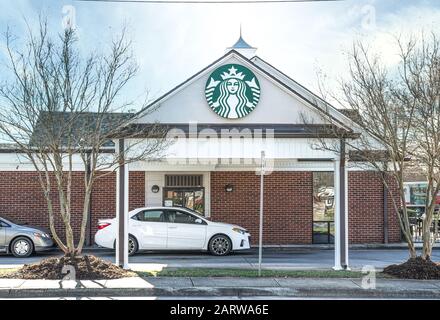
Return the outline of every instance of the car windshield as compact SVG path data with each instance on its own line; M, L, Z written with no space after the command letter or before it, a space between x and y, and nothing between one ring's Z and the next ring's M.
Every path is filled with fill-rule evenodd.
M25 223L22 223L15 220L14 219L6 218L1 217L1 219L5 221L7 223L9 222L16 225L25 225Z
M193 214L197 215L197 216L205 218L201 213L189 208L187 208L185 207L184 209Z

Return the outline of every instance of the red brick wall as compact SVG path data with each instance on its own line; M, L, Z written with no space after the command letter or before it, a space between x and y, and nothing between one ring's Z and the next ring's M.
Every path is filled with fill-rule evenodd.
M265 177L265 203L264 240L266 244L312 244L312 172L275 172ZM259 177L253 172L211 172L211 214L213 220L237 224L247 228L251 233L254 244L258 241L259 201ZM374 172L355 172L349 171L349 243L383 243L383 194L381 180ZM35 172L0 172L0 215L38 226L48 227L47 207ZM96 228L98 219L111 218L115 217L115 174L111 174L97 180L92 196L92 222L90 232L93 238ZM78 239L82 208L83 190L83 173L75 172L73 176L75 186L72 201L72 220L76 239ZM130 172L130 209L145 206L145 172ZM400 242L400 232L396 216L390 198L389 203L389 242ZM228 193L224 190L225 184L232 184L235 191ZM62 223L58 217L56 225L58 231L62 234ZM396 184L391 184L394 191ZM56 204L57 197L55 193L54 198Z
M384 243L383 202L383 186L382 181L377 172L369 171L349 171L349 243ZM395 210L394 209L390 195L389 196L388 207L389 242L400 242L400 231ZM390 183L391 188L395 192L397 187L395 183Z
M263 239L265 244L307 244L312 242L312 172L274 172L270 175L265 176L264 221L264 228ZM258 238L260 177L253 172L211 172L211 214L212 220L237 224L249 230L252 236L253 243L258 243ZM224 186L231 183L234 187L234 192L226 192Z
M312 244L312 221L313 217L312 200L312 172L275 172L265 178L265 209L264 232L263 236L265 244ZM257 243L258 239L259 204L259 177L253 172L211 172L211 212L212 220L237 224L246 228L251 232L253 243ZM383 191L381 179L373 172L349 172L349 243L383 243ZM395 211L390 198L388 203L389 219L389 242L400 242L400 232ZM231 184L235 187L233 192L228 193L224 189L226 184ZM392 188L396 188L395 184L391 184Z
M399 225L397 213L395 209L392 201L392 197L394 197L396 203L400 204L400 198L398 195L398 184L393 178L389 177L388 182L389 187L391 191L391 194L389 191L388 196L388 241L391 243L401 242L402 240L400 227Z
M3 172L0 172L0 216L7 218L11 218L24 223L49 228L47 209L47 205L42 193L36 172ZM107 218L113 218L115 215L115 197L116 199L115 173L97 179L92 195L91 215L92 219L91 231L92 239L96 229L98 219ZM83 172L73 172L73 179L72 206L72 225L74 230L76 242L79 238L80 225L82 217L82 210L84 193L83 178ZM129 204L131 209L145 204L145 176L144 172L130 172L129 178L130 192ZM63 227L59 214L56 214L56 230L64 238ZM55 210L59 210L58 199L56 192L53 192L53 201L55 205Z

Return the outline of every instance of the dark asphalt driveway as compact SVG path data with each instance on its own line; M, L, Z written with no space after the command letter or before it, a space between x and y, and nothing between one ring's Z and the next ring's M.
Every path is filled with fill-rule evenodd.
M210 267L214 268L225 267L238 267L249 268L256 267L258 263L258 255L257 250L253 249L245 252L237 252L225 257L218 257L212 256L207 253L197 252L144 252L129 258L133 269L147 269L169 267ZM274 249L265 249L263 253L263 267L268 268L295 268L299 269L316 268L332 268L334 260L334 253L332 249L299 248L285 249ZM395 263L400 263L408 258L407 250L403 249L351 249L349 255L350 267L356 269L369 265L379 268ZM54 250L29 257L30 258L16 258L12 256L0 255L0 268L11 267L36 262L44 258L56 255L62 255L59 251ZM87 254L93 254L108 260L114 261L114 252L108 250L96 249L86 251ZM433 261L440 261L440 250L434 250L433 257Z

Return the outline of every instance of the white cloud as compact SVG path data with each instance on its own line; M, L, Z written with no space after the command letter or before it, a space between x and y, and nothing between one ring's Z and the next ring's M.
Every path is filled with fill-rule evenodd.
M35 17L42 8L48 12L54 30L61 30L62 8L64 4L75 5L81 49L88 50L95 48L104 50L106 41L118 31L124 22L128 23L135 52L142 72L130 89L139 92L146 88L156 97L172 88L222 55L225 48L236 42L241 22L245 40L259 48L257 54L312 90L316 87L316 66L322 67L330 76L343 75L347 62L342 51L348 49L355 38L371 42L374 48L382 51L386 62L392 64L396 62L395 52L390 40L390 34L416 32L422 29L439 28L440 8L436 1L420 1L416 7L414 1L380 0L354 0L338 2L275 4L186 5L182 4L168 5L124 3L99 3L49 0L38 2L11 0L9 5L0 10L0 27L5 27L5 21L18 23L23 15Z

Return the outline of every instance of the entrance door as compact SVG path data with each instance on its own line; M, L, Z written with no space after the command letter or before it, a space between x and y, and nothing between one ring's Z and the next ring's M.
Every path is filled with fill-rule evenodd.
M179 188L165 187L164 190L164 196L163 198L164 206L168 206L183 207L191 209L200 213L204 214L204 187L188 188Z
M333 172L314 172L313 175L313 244L325 244L334 243L334 236L335 232L334 225L334 184L333 182L334 176Z

